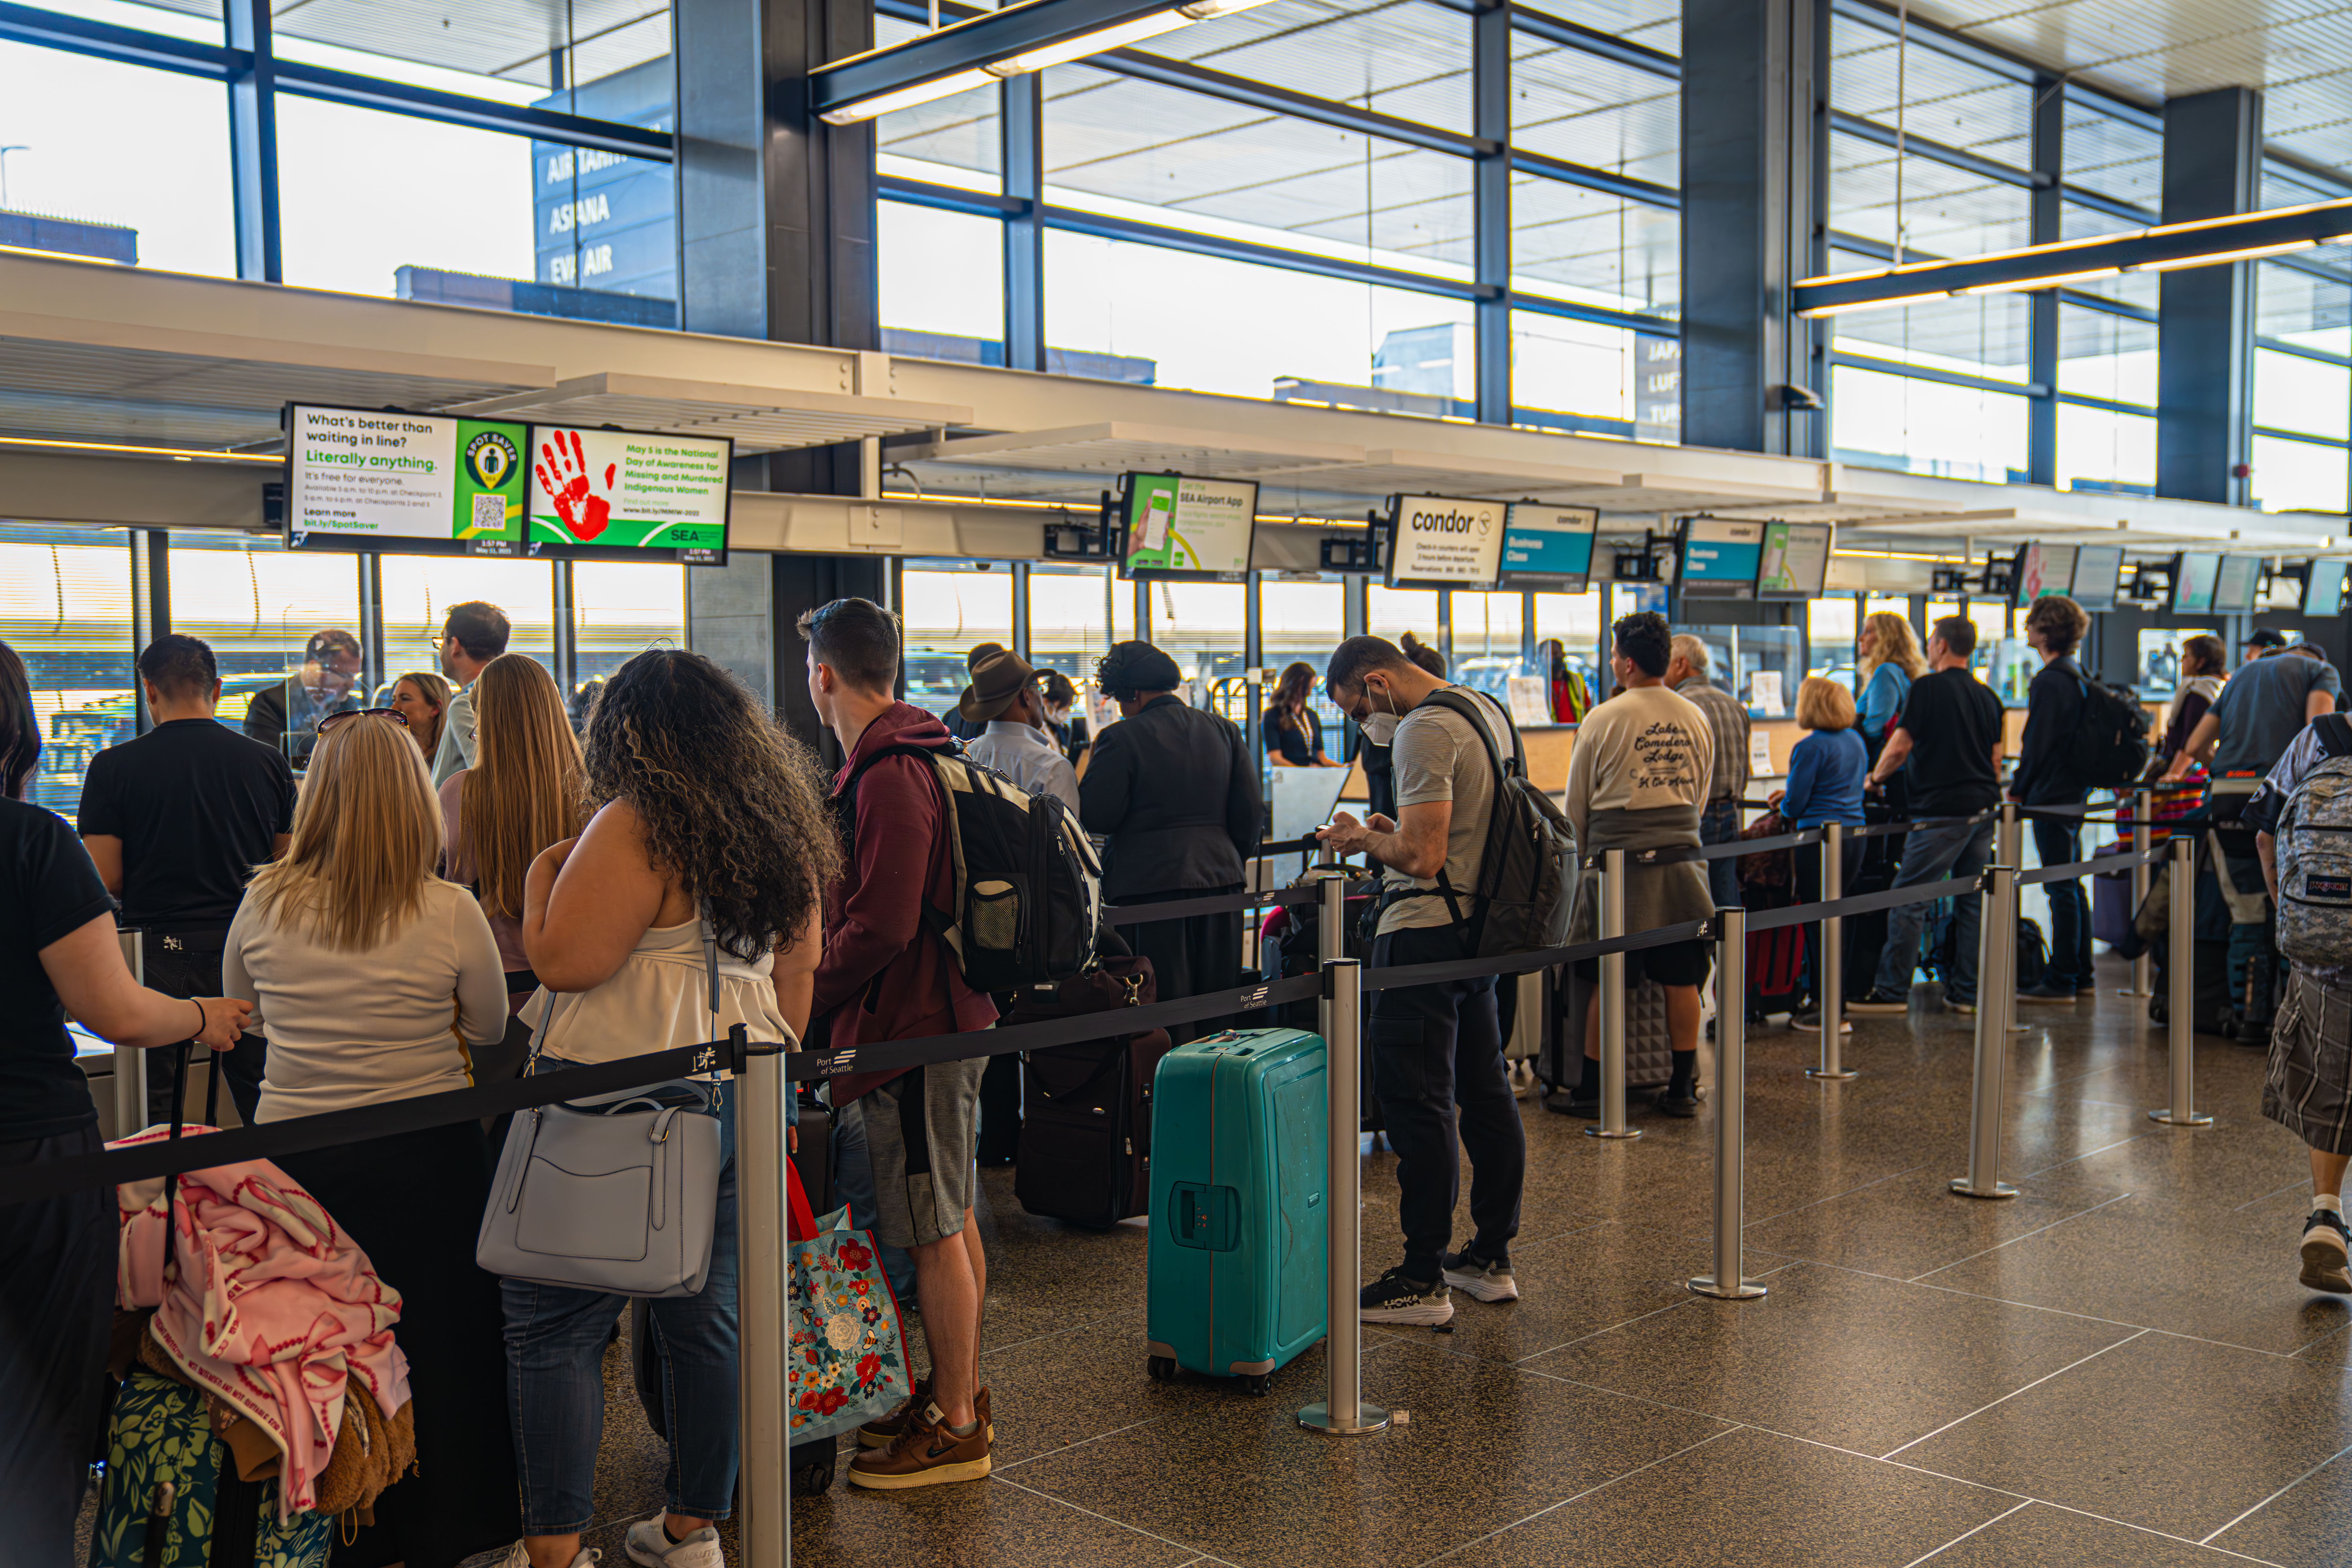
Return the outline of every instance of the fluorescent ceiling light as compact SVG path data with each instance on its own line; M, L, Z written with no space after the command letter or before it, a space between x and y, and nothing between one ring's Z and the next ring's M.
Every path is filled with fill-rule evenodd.
M2138 264L2128 269L2135 272L2156 272L2218 265L2284 254L2314 247L2320 242L2315 240L2298 241L2226 252L2203 254L2165 261Z
M1000 78L1034 72L1121 47L1189 25L1195 18L1180 10L1168 10L1125 22L1017 55L983 68L990 75Z
M1187 18L1192 20L1206 20L1231 15L1265 4L1268 0L1195 0L1194 4L1185 5L1179 8Z
M821 117L826 122L838 125L853 123L995 83L1000 79L984 68L971 68L938 79L857 101L823 113Z
M2120 275L2121 268L2111 267L2103 268L1999 283L1979 285L1951 291L1955 297L2034 290L2062 286L2075 282Z
M1801 315L1809 319L1825 317L1867 310L1885 309L1948 300L1951 297L1950 290L1938 290L1918 294L1846 304L1816 307L1801 311Z

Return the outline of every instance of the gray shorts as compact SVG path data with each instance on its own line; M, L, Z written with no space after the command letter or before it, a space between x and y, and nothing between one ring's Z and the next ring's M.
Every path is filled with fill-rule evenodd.
M875 1234L878 1241L905 1248L926 1245L960 1233L975 1196L979 1091L988 1058L930 1064L911 1070L869 1092L860 1102L877 1196Z

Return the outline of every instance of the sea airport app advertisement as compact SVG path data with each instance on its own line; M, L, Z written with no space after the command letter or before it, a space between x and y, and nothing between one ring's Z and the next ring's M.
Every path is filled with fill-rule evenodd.
M527 539L532 542L666 550L723 550L730 480L730 446L725 440L534 425L529 465L530 482Z
M529 426L516 423L298 405L293 412L288 516L295 544L312 533L393 540L520 541L522 535Z
M1258 486L1250 482L1223 482L1171 475L1135 474L1129 480L1129 532L1126 563L1128 570L1236 574L1248 570Z

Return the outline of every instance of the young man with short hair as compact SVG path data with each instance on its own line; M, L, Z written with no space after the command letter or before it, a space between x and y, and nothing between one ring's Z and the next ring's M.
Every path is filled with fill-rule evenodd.
M1621 692L1595 708L1580 727L1562 806L1575 827L1579 854L1588 858L1611 848L1629 850L1624 929L1634 931L1709 919L1717 907L1699 851L1701 813L1715 777L1714 729L1700 708L1667 687L1672 647L1667 622L1654 611L1622 616L1612 626L1612 675ZM1696 938L1625 953L1624 983L1629 990L1647 977L1664 994L1672 1058L1670 1082L1655 1100L1656 1108L1673 1117L1696 1116L1696 1062L1701 1012L1699 991L1712 973L1712 951L1706 940ZM1601 1116L1598 1008L1599 960L1580 962L1577 975L1593 985L1586 1010L1581 1081L1570 1097L1570 1112L1592 1119ZM1586 942L1598 936L1598 874L1583 878L1569 940Z
M451 607L438 647L440 664L453 689L445 718L442 735L433 763L433 782L436 790L458 772L475 764L477 722L471 700L471 687L484 667L507 651L511 628L509 619L497 606L473 600Z
M1450 1288L1458 1286L1482 1301L1517 1299L1507 1247L1517 1231L1526 1163L1525 1133L1503 1056L1494 975L1383 989L1370 1010L1367 1029L1374 1087L1396 1156L1404 1259L1360 1293L1364 1321L1436 1325L1453 1316ZM1431 674L1384 638L1358 636L1339 644L1327 669L1330 699L1360 725L1379 712L1399 716L1392 753L1398 815L1359 821L1342 810L1317 837L1337 853L1368 852L1386 868L1370 966L1411 965L1471 957L1477 886L1499 784L1487 743L1507 758L1515 748L1510 721L1492 701ZM1470 1200L1474 1237L1460 1252L1450 1252L1454 1209L1460 1191L1456 1134L1474 1166ZM1431 699L1440 692L1460 693L1477 710L1476 721Z
M1892 885L1898 888L1979 873L1988 861L1995 824L1969 820L1997 805L2003 710L1998 698L1969 668L1977 636L1973 621L1954 615L1937 620L1926 648L1930 672L1914 682L1902 711L1866 783L1879 788L1910 761L1912 825L1905 834L1901 867ZM1873 988L1865 998L1849 1004L1849 1012L1870 1014L1906 1013L1928 904L1916 901L1889 910L1887 933ZM1959 1013L1975 1012L1980 900L1966 896L1956 900L1955 959L1947 984L1946 1004Z
M954 743L940 719L893 698L900 660L900 630L895 615L863 598L836 600L802 616L811 701L845 755L828 802L848 828L845 868L826 896L823 956L814 980L812 1018L829 1026L827 1049L984 1029L997 1016L989 997L967 985L946 943L925 919L926 909L946 911L953 900L954 876L944 795L927 758L905 752L945 750ZM932 1368L899 1411L864 1426L848 1480L862 1488L899 1489L979 1479L990 1473L989 1397L976 1382L986 1265L972 1217L979 1089L986 1058L841 1076L831 1083L836 1111L857 1118L876 1193L876 1239L911 1251Z
M215 721L221 686L212 648L195 637L175 635L160 637L140 654L138 669L152 726L145 734L99 752L89 764L79 810L78 830L107 889L121 900L123 924L144 931L144 982L167 995L198 997L220 994L224 942L253 868L281 855L289 842L297 790L283 753ZM262 1036L246 1035L231 1053L214 1058L243 1122L255 1123L266 1048ZM166 1121L177 1067L174 1054L157 1050L146 1055L149 1121ZM183 1108L191 1121L202 1119L201 1102Z

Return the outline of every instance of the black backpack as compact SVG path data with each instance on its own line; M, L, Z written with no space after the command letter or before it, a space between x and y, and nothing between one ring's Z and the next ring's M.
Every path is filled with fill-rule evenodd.
M2089 788L2121 788L2135 783L2144 773L2150 758L2149 719L2128 690L2109 686L2095 676L2078 674L2083 698L2077 723L2067 740L2067 765L2076 783Z
M1475 698L1464 690L1445 688L1423 700L1461 715L1484 742L1496 778L1489 823L1475 889L1476 913L1466 917L1444 867L1439 868L1437 895L1444 897L1455 925L1471 925L1470 957L1492 958L1553 948L1565 944L1578 878L1574 829L1559 806L1528 780L1525 750L1507 712L1490 701L1512 737L1513 752L1505 760Z
M925 908L926 925L943 939L968 984L979 992L1002 993L1067 981L1093 969L1101 906L1101 868L1093 847L1065 802L1051 794L1029 794L1007 777L967 758L959 742L949 748L907 745L883 746L859 764L841 796L845 841L854 836L856 784L882 758L904 754L929 766L942 793L954 874L951 910Z

